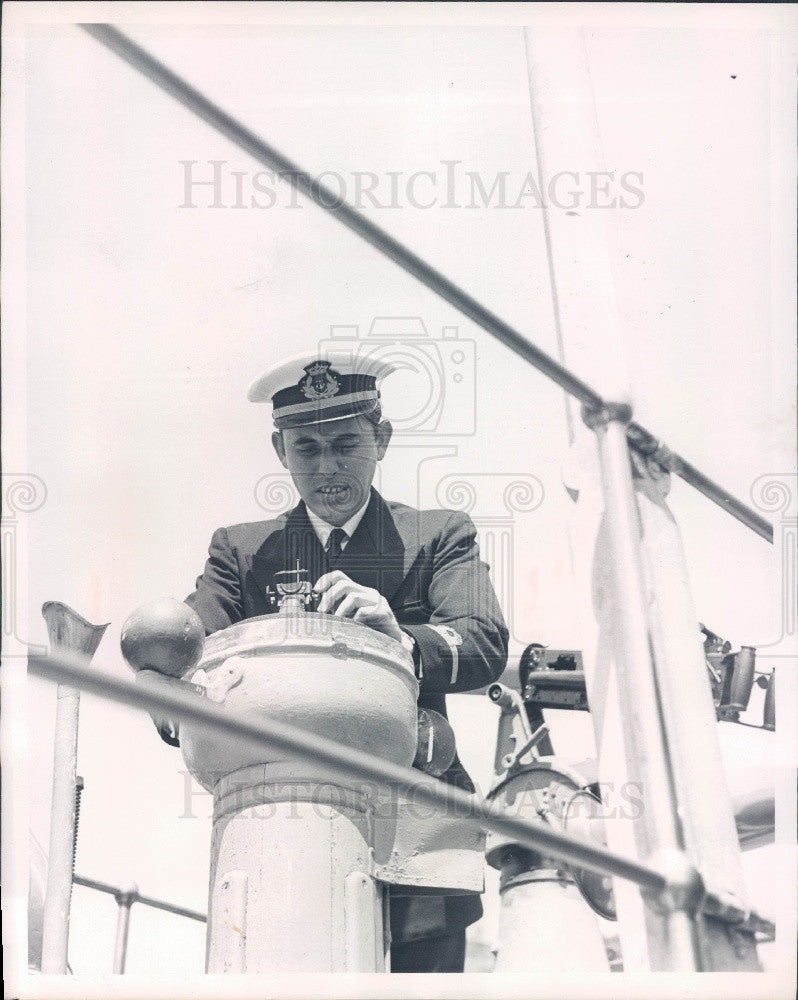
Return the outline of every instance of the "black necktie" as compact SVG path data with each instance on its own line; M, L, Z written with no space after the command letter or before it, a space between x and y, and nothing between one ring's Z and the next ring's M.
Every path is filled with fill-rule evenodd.
M327 544L326 549L328 561L331 566L335 564L342 552L342 544L348 537L345 531L339 527L335 527L330 533Z

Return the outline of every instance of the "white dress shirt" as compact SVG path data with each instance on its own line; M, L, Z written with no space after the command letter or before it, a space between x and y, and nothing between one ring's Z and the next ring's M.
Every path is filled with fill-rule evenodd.
M307 514L313 528L323 548L326 548L329 537L334 527L321 519L306 505ZM364 515L369 502L369 497L362 507L346 522L340 526L347 536L342 540L341 549L345 549L354 532Z
M311 524L322 546L326 550L328 539L334 527L320 518L306 505L307 514ZM423 669L414 638L406 632L402 631L401 638L401 643L408 652L413 660L414 673L419 680L423 677ZM364 515L369 502L370 497L359 510L340 528L346 533L341 545L342 552L351 538Z

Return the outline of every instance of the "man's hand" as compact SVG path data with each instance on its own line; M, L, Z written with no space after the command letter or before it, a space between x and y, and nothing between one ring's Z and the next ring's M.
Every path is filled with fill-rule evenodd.
M395 617L386 599L375 589L366 587L356 583L338 569L324 575L316 582L314 590L322 596L317 611L349 618L383 633L401 643L402 634Z

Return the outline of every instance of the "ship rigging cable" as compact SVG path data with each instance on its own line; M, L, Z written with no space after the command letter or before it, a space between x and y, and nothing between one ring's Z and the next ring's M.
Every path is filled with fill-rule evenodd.
M345 202L339 194L327 188L213 102L124 34L110 24L84 23L79 26L188 109L262 164L274 170L282 179L286 179L311 200L466 316L582 403L583 410L589 413L602 411L613 404L604 400L598 392L400 242ZM773 543L773 528L770 522L667 447L643 426L631 420L627 425L627 439L629 446L681 478L768 542Z
M638 885L643 892L666 907L698 910L733 925L737 929L767 935L776 933L772 922L752 910L745 910L714 893L705 891L698 872L681 873L661 870L651 864L622 856L599 844L497 809L496 804L426 775L273 718L253 718L234 712L191 690L147 690L136 684L87 667L89 658L61 649L49 655L30 654L27 667L31 674L138 709L157 709L180 720L196 722L232 737L283 751L301 759L318 761L342 773L373 781L412 795L415 801L450 810L464 824L511 835L520 843L595 872L626 879ZM682 901L677 907L671 904L676 898Z

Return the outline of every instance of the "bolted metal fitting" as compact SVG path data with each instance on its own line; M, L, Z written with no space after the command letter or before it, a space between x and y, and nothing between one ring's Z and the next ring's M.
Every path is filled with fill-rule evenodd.
M665 880L665 886L660 890L641 890L648 904L657 912L663 914L679 911L695 914L702 908L706 893L701 874L684 852L668 848L656 851L649 857L648 862L651 866L659 870Z
M120 887L115 896L117 902L120 907L130 907L139 899L139 889L137 883L131 883Z
M627 403L604 402L600 407L593 407L583 404L581 411L582 420L591 431L613 422L627 424L631 422L633 413L631 405Z
M718 918L729 924L743 924L749 916L749 912L742 904L736 893L730 891L719 895L709 895L704 901L702 909L706 915Z

